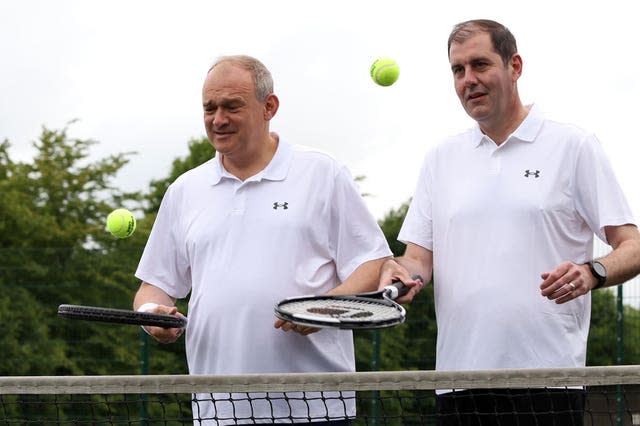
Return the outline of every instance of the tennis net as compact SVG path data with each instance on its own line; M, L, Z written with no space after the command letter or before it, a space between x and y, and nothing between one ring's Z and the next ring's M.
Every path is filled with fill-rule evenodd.
M439 424L548 425L640 425L640 365L562 369L524 369L456 372L410 371L209 376L171 375L127 376L58 376L0 377L0 425L198 425L277 423L302 423L349 418L352 425L434 425ZM453 410L448 414L436 413L436 390L465 390L445 394L439 399L453 397ZM538 405L549 393L560 397L555 400L568 400L576 394L583 400L581 405L551 403ZM495 408L482 415L482 398ZM502 402L508 407L496 409Z

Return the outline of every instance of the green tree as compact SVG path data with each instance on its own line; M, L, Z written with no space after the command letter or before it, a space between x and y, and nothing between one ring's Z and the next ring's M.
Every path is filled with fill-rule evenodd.
M587 365L599 366L608 365L615 365L616 357L616 301L615 294L609 290L592 292L592 300L591 321L588 342Z
M71 303L101 306L126 306L130 306L132 280L120 281L118 274L124 269L130 269L134 261L122 257L121 249L130 250L135 239L118 242L104 232L104 218L111 209L126 201L134 207L139 204L140 194L121 192L111 184L117 172L126 164L131 153L115 155L93 162L89 162L89 149L96 141L70 138L67 127L60 130L43 129L39 139L33 143L36 154L31 162L13 162L9 155L9 141L0 144L0 266L1 273L0 315L13 325L6 330L0 347L4 355L0 362L0 372L4 374L104 374L125 370L131 374L131 366L137 366L137 355L116 354L117 349L113 342L121 338L116 329L60 320L56 315L57 304ZM109 356L111 364L95 362Z
M640 348L636 337L640 324L640 311L632 306L624 305L622 315L618 312L615 289L592 291L592 300L591 323L588 341L587 365L598 366L617 365L617 346L618 338L616 321L621 317L623 322L623 355L622 364L640 364Z
M622 364L631 364L636 365L640 364L640 347L638 339L638 330L640 330L640 310L629 305L625 305L623 314L624 324L623 357Z

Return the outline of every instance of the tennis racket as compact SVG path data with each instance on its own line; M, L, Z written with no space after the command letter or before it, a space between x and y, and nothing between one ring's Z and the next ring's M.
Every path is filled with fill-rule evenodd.
M393 300L408 293L409 288L398 280L380 291L350 295L303 296L287 298L277 303L274 309L277 317L286 321L305 326L321 328L360 329L369 329L390 327L405 322L406 310ZM418 275L414 275L413 279L423 279Z
M185 328L187 324L187 318L172 315L110 308L62 304L58 308L58 315L64 318L78 320L84 320L102 322L126 324L149 326L155 326L165 328Z

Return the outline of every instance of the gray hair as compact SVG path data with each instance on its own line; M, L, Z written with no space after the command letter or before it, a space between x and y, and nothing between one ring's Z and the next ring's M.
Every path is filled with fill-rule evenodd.
M265 65L257 59L247 55L231 55L218 57L207 73L214 69L217 66L223 63L230 63L246 70L250 72L254 82L255 90L255 94L258 101L263 102L267 97L269 95L273 93L274 87L272 75Z

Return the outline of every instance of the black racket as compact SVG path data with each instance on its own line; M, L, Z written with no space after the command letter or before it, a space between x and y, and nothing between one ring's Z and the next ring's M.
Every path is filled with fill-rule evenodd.
M403 323L407 314L404 308L393 300L409 292L409 288L399 281L395 281L390 285L379 291L348 296L344 295L308 296L286 298L275 305L275 315L280 319L300 325L321 328L360 329L368 329L389 327ZM418 275L414 275L413 279L423 279Z
M187 324L187 319L181 316L176 316L172 315L110 308L62 304L58 308L58 314L60 317L77 320L84 320L102 322L126 324L163 327L164 328L185 328Z

